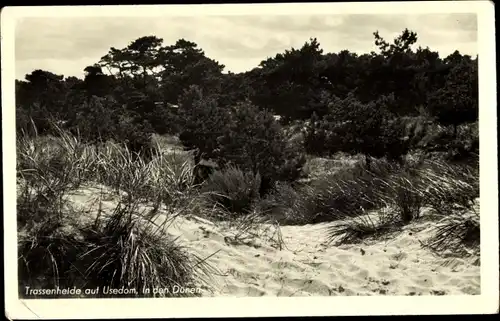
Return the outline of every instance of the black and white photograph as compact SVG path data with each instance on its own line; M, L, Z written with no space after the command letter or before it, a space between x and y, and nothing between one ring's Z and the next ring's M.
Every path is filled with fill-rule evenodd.
M498 208L494 5L489 1L417 2L111 6L7 7L2 12L2 86L6 315L17 318L136 316L147 317L467 313L498 313Z

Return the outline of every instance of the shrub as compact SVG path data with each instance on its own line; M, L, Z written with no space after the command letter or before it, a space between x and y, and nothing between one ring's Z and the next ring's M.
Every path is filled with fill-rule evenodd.
M423 138L419 146L429 153L439 153L443 155L443 159L452 162L473 163L478 156L479 152L479 131L478 122L458 125L456 129L456 133L453 133L453 128L451 127L435 126L436 128Z
M226 131L230 123L230 117L229 110L219 107L217 101L214 97L204 95L201 89L196 86L191 86L184 93L180 100L179 115L180 127L182 128L179 137L183 145L190 150L196 150L195 159L196 165L202 158L211 159L216 159L219 155L218 151L220 146L218 140Z
M196 150L195 163L199 163L202 158L216 161L221 169L227 165L236 166L245 171L251 172L255 175L260 174L262 181L261 191L264 195L272 186L275 181L282 180L294 181L301 175L301 169L306 160L300 146L292 142L288 142L284 132L271 113L259 109L247 101L238 104L232 108L222 109L215 98L203 96L202 92L195 86L186 92L181 101L180 114L183 130L179 136L186 148Z
M280 125L274 119L273 115L266 111L259 111L257 107L247 101L237 105L232 114L232 121L224 135L219 139L220 153L219 162L223 164L228 163L235 165L244 170L261 175L263 184L260 195L265 195L276 181L294 181L300 176L302 167L305 162L305 156L302 150L302 146L287 141Z
M321 119L314 115L306 131L306 144L312 144L306 148L317 155L333 154L340 151L352 154L362 153L368 157L387 157L396 160L408 152L409 144L404 138L404 128L400 122L396 121L390 111L390 107L394 104L394 96L381 96L378 100L368 103L360 102L353 94L349 94L345 99L336 98L329 104L330 112Z
M478 64L477 60L470 60L465 59L452 66L450 72L447 76L444 86L430 93L427 98L427 109L441 124L453 126L454 136L456 136L457 126L463 123L477 121L478 117Z
M255 174L241 170L236 167L230 166L222 170L214 172L209 178L202 190L210 202L234 214L241 214L248 213L252 208L253 203L259 196L260 178L260 174Z
M120 109L116 101L110 97L103 97L91 96L89 97L85 97L83 101L79 101L78 105L73 107L74 109L65 125L70 130L72 134L81 137L85 142L94 143L100 141L104 141L116 135L120 125L120 115L125 112Z
M208 161L202 160L201 161L197 163L194 167L193 171L194 179L194 183L199 186L209 178L211 174L212 174L217 170L221 168L216 163Z
M283 225L295 225L306 224L309 222L304 209L304 197L300 186L294 186L286 182L278 182L273 188L268 195L258 201L255 206L255 210L264 216L276 221Z
M312 155L319 156L324 156L329 153L332 148L328 148L327 139L328 132L326 124L320 120L319 116L315 113L313 113L310 121L305 124L304 129L304 146L307 153Z

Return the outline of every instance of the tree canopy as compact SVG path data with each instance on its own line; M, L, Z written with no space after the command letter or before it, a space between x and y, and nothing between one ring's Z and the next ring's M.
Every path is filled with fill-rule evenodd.
M359 55L346 49L336 53L325 52L316 38L309 39L299 48L291 48L264 60L252 70L240 73L224 73L224 65L206 56L205 52L192 41L181 39L170 45L164 45L163 39L150 35L138 38L121 49L112 47L95 64L85 67L85 79L59 75L43 70L35 70L16 83L17 129L28 130L32 119L40 132L50 131L49 121L54 120L87 136L90 141L111 138L146 142L152 133L179 135L187 148L198 149L203 156L230 159L236 148L243 149L249 158L258 147L270 148L269 155L281 155L284 146L270 141L282 139L278 125L271 115L279 115L281 125L288 126L298 121L304 124L306 131L306 150L320 154L340 151L370 155L377 157L404 154L409 147L405 145L401 128L397 128L398 119L409 117L426 117L436 123L456 129L460 124L478 121L478 59L456 52L444 58L429 48L415 47L419 36L406 28L392 42L386 41L378 31L373 32L374 42L379 51ZM261 132L266 143L259 143ZM132 139L131 130L139 136ZM269 160L255 161L264 164ZM262 164L262 170L270 166ZM280 156L273 156L277 162Z

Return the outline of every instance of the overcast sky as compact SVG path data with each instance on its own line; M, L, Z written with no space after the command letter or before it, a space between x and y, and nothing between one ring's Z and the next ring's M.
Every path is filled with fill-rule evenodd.
M373 32L377 30L387 40L391 40L406 27L418 33L418 45L436 50L444 57L457 49L464 54L477 55L477 14L457 13L452 14L387 15L295 15L277 16L273 15L164 17L117 17L25 18L18 20L16 26L15 63L17 79L24 79L24 75L36 69L41 69L68 76L83 77L83 68L96 62L107 53L110 47L123 48L132 41L143 36L154 35L163 39L165 44L169 45L181 38L195 42L204 50L207 56L218 61L226 66L225 71L239 72L249 70L255 67L263 60L287 49L299 47L311 37L316 37L325 52L336 52L345 49L359 53L365 53L375 50Z

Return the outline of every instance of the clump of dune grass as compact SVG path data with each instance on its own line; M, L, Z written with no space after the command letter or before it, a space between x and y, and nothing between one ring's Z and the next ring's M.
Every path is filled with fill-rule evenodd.
M208 204L212 204L218 207L225 209L226 213L239 214L245 214L250 212L254 203L259 197L259 190L261 178L259 174L254 175L253 173L245 172L234 166L229 166L221 170L218 170L211 174L201 190L208 202Z
M82 213L71 210L66 203L64 210L61 204L53 205L49 207L41 208L37 210L33 208L30 212L33 216L39 216L38 220L34 220L18 228L18 238L17 242L18 252L18 269L19 291L20 296L24 297L26 287L47 289L64 288L75 286L79 288L84 286L83 276L77 268L78 255L81 250L82 239L80 217ZM43 298L55 298L55 296L43 296Z
M419 218L421 209L423 205L423 196L419 189L418 178L410 174L406 171L404 171L395 175L388 180L388 191L385 192L390 204L393 206L396 212L403 223L408 223L415 219Z
M98 170L103 184L113 187L116 193L125 193L126 197L134 197L143 202L152 202L154 208L153 212L157 212L162 205L180 206L193 194L195 186L194 182L193 165L189 155L181 153L173 153L169 154L162 152L159 145L152 147L152 159L146 160L126 147L115 143L108 142L98 155Z
M78 152L79 140L68 135L44 141L41 137L21 136L18 141L18 221L18 258L20 289L21 296L26 286L41 288L69 287L86 288L98 288L102 291L104 287L135 289L129 296L137 297L150 296L154 292L144 293L143 289L162 288L172 289L175 285L186 288L204 284L212 268L204 260L192 255L167 233L166 226L176 215L169 216L160 224L145 217L138 207L143 200L162 193L160 188L162 181L173 190L180 190L181 180L174 176L151 176L152 172L162 166L149 163L135 156L124 147L112 144L96 153ZM124 191L126 195L111 214L104 214L99 210L93 219L83 210L72 209L66 196L70 190L75 189L84 180L74 176L79 170L85 178L107 183L118 191ZM179 293L163 292L158 296L176 296L199 295L199 293ZM177 211L186 210L190 209L184 205ZM53 140L63 142L59 144L53 144ZM161 198L164 203L169 199Z
M153 296L152 288L194 287L207 284L211 267L202 259L191 254L165 231L166 221L160 224L144 220L138 210L138 203L119 203L110 216L98 216L93 220L73 224L50 217L43 222L20 234L18 243L19 257L19 279L22 286L41 286L51 288L59 287L63 288L72 287L94 289L99 287L100 291L96 296L113 297L102 293L104 287L119 289L123 287L132 291L128 295L120 294L119 297L144 297ZM199 293L175 293L163 292L156 296L182 296L199 295ZM85 215L82 213L66 213L65 218L71 215ZM150 288L151 292L145 290Z
M82 184L94 178L95 154L89 146L82 143L78 138L72 136L56 127L59 137L49 136L45 137L36 135L30 136L24 133L17 136L17 166L16 170L17 176L17 201L18 211L17 220L21 226L29 222L37 222L45 215L44 211L50 209L55 214L63 205L63 197L69 190L77 188Z
M330 221L341 219L347 216L352 217L363 214L365 211L378 208L384 205L386 201L384 196L389 186L387 179L389 175L398 169L397 165L382 161L374 161L369 168L362 164L336 172L336 174L326 175L310 184L307 188L303 189L304 197L304 209L307 213L309 219L309 223L314 223Z
M92 148L87 145L82 143L79 139L56 127L59 136L49 136L45 137L36 135L32 136L25 134L18 135L16 143L17 169L17 177L28 186L36 188L41 185L46 187L49 186L52 191L56 191L80 187L81 184L93 179L95 174L94 167L96 156Z
M165 230L166 221L160 224L156 224L150 221L145 221L142 214L137 213L137 204L130 204L124 203L117 206L111 216L100 220L99 224L95 224L90 228L85 230L85 240L84 249L78 258L85 267L85 279L91 287L100 286L108 286L112 288L118 288L122 286L137 290L132 296L152 296L153 292L147 293L145 289L162 288L171 289L175 286L185 287L195 287L197 281L204 281L208 271L206 263L201 259L189 254L186 249L179 245ZM165 293L159 296L185 296L191 294L182 294Z
M290 184L279 182L274 188L270 194L258 202L258 207L260 211L267 214L277 220L282 224L293 225L309 224L339 220L348 217L355 217L362 214L366 211L387 206L389 201L399 201L394 193L398 191L390 181L391 177L396 177L402 170L399 165L382 160L372 160L370 168L362 163L345 167L332 174L325 174L305 184ZM399 196L402 205L405 194L401 192Z
M294 225L307 224L308 222L307 212L304 207L304 194L306 186L304 185L298 185L294 186L287 182L277 182L269 194L255 203L254 210L270 220L275 221L283 225Z
M337 245L355 243L360 242L369 238L375 238L385 236L400 230L402 225L398 217L391 211L380 211L377 213L364 213L356 217L346 217L333 223L327 229L327 242Z
M53 124L55 136L39 136L35 128L34 135L29 135L24 132L17 136L16 146L17 150L17 161L18 173L24 173L25 178L29 179L31 173L43 173L47 179L53 179L52 185L58 183L70 185L74 188L94 178L94 166L96 159L96 155L94 150L90 145L83 143L79 137L75 136ZM35 181L37 178L36 174L33 175Z
M133 198L137 197L143 200L143 196L147 185L148 174L149 174L146 161L142 157L138 157L137 153L131 151L124 145L119 145L115 143L107 143L98 155L98 170L100 174L100 181L106 185L113 188L118 193L125 193L131 203Z
M422 244L427 248L439 254L466 255L478 253L480 238L480 218L477 201L479 197L479 167L477 163L467 164L455 164L439 160L426 160L418 172L422 191L423 203L433 211L433 218L438 220L432 230L433 236Z
M188 199L192 198L195 191L194 165L189 155L176 153L166 154L161 152L158 145L155 155L147 165L148 175L147 190L148 196L154 203L155 211L162 204L170 204L174 206L180 206L185 203Z
M52 172L47 163L48 156L44 154L45 149L42 149L39 154L35 151L33 157L29 157L30 163L25 162L22 167L18 167L17 171L19 179L17 194L18 248L18 270L20 285L19 292L22 296L25 286L41 288L53 288L70 284L75 276L67 272L72 269L71 262L74 257L78 247L78 236L75 220L79 215L72 212L65 196L72 186L70 176L60 171L71 170L70 166L59 168L57 173ZM36 146L38 137L34 137L31 144ZM68 179L54 179L54 175ZM29 137L23 137L25 142L29 142ZM23 149L24 145L18 145L18 148ZM24 176L27 171L30 175L28 177ZM19 157L26 157L21 152Z
M464 212L454 213L442 218L433 229L433 236L422 244L427 248L439 254L450 254L460 256L476 255L479 253L480 239L480 223L479 214L474 211L468 213Z
M438 216L447 216L457 211L466 211L473 208L477 199L479 198L479 166L454 165L443 161L432 161L428 160L420 170L419 175L421 178L421 185L424 187L423 194L425 204L435 211Z

